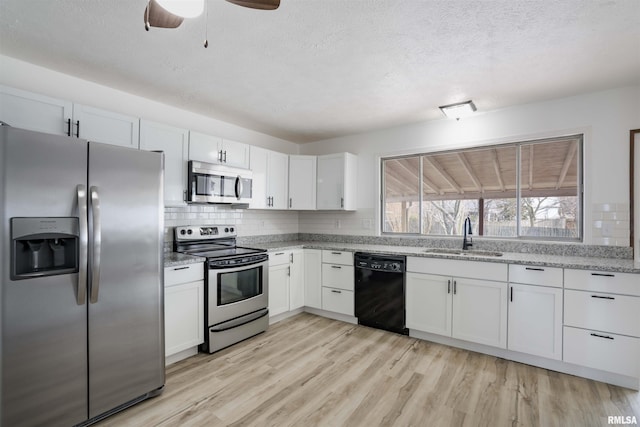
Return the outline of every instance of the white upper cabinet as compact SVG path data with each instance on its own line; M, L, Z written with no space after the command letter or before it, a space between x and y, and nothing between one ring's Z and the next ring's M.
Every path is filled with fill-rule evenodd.
M317 157L304 155L289 155L289 209L298 210L316 210L316 190L317 168Z
M250 153L250 167L253 173L252 192L252 199L249 207L255 209L287 209L288 205L288 155L265 149L259 147L251 146Z
M0 120L14 127L58 135L71 135L72 107L71 102L2 86L0 86Z
M249 163L250 147L249 145L191 131L190 133L189 160L201 161L209 163L220 164L248 169L250 165Z
M340 154L325 155L317 157L317 202L316 206L318 210L356 210L357 206L356 190L357 174L357 156L350 153L338 153Z
M137 149L139 148L139 118L83 105L78 104L74 104L73 109L73 120L72 127L76 127L72 131L80 138L95 142L108 144Z
M189 134L188 130L152 122L145 120L140 120L140 149L148 151L164 151L165 157L164 194L165 206L182 206L186 205L184 193L187 187L187 165L189 138Z

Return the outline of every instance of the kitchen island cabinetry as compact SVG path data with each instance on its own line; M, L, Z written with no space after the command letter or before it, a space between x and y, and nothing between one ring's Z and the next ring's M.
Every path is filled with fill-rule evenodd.
M564 327L563 360L574 364L636 378L640 377L640 301L640 289L637 275L621 273L565 269Z
M175 127L149 121L143 119L140 122L140 149L150 151L163 151L165 155L164 196L165 207L178 206L185 206L185 190L187 187L187 164L189 139L189 130Z
M200 133L191 131L189 138L189 160L216 164L220 164L247 169L249 168L249 145L242 143Z
M204 342L204 274L203 263L191 264L165 268L165 361L167 365L173 363L197 353L197 347Z
M71 102L2 86L0 90L0 119L12 126L45 133L73 136L94 142L103 143L137 149L139 148L139 118L84 105L71 103Z
M317 202L316 206L317 210L345 210L349 211L357 209L357 156L350 153L340 153L336 154L317 156Z
M506 348L507 340L507 266L503 265L468 261L436 260L427 258L407 257L406 306L406 323L408 328L501 348Z
M509 303L508 326L508 349L557 360L562 360L562 347L563 271L559 268L526 266L522 265L509 265Z

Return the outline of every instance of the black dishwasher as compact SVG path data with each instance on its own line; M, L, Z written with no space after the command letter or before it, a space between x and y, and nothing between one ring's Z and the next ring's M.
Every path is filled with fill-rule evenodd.
M354 256L355 270L355 315L358 319L359 324L402 334L409 335L405 323L405 257L401 256L356 252Z

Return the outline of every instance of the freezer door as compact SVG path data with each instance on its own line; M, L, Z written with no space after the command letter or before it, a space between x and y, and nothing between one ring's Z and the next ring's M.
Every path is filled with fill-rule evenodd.
M89 266L89 418L94 417L164 386L164 338L162 268L163 242L163 156L159 153L148 152L89 142L89 218L90 252Z
M11 218L24 217L66 217L70 219L56 222L77 224L78 210L78 186L86 187L87 143L79 140L0 126L0 309L2 332L0 348L0 374L1 390L0 426L71 426L87 420L87 305L83 296L87 282L78 285L78 272L10 280L11 248ZM43 240L41 247L34 241L39 253L32 260L36 265L44 259L55 255L55 249ZM50 222L44 221L41 226L46 229Z

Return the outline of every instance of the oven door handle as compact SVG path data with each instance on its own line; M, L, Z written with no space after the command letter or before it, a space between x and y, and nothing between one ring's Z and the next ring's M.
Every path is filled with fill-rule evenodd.
M265 316L268 315L269 312L267 308L265 308L241 317L236 319L231 320L209 328L210 332L222 332L248 323Z
M249 267L253 268L262 266L267 267L268 265L268 260L262 260L252 263L244 264L240 266L229 267L223 266L219 268L215 267L213 268L209 267L210 272L214 272L231 273L245 270Z

